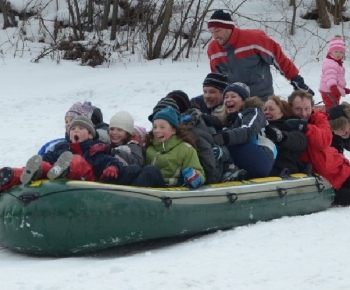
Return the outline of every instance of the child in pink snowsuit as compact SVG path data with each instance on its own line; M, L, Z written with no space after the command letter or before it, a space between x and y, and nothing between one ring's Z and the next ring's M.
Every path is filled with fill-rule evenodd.
M321 94L326 110L340 103L340 97L344 97L345 95L350 93L350 89L346 88L345 71L343 64L343 60L345 53L345 45L343 40L340 36L336 36L330 40L330 42L326 58L323 62L322 67L322 71L320 85L319 90Z

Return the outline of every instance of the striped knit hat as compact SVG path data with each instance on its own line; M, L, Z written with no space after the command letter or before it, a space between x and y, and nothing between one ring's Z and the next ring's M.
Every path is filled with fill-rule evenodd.
M228 80L227 76L219 73L209 73L206 77L203 83L203 87L212 87L216 88L221 91L222 91L226 88L228 84Z
M160 100L153 109L153 113L148 117L149 121L152 122L154 115L159 111L169 106L173 108L178 116L180 116L180 113L179 108L175 100L171 98L167 97L165 97Z
M222 10L216 10L213 14L208 22L208 28L215 27L230 29L232 29L236 26L235 25L229 13L226 13Z
M330 40L328 51L328 53L332 52L333 51L341 51L345 53L345 45L344 41L341 37L341 36L338 35L336 36Z
M72 105L68 111L66 112L65 117L72 117L74 118L78 116L85 116L90 119L93 113L93 108L91 102L85 101L84 103L78 102Z

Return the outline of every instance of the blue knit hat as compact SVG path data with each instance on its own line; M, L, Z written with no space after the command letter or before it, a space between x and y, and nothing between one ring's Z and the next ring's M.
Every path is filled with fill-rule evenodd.
M177 128L179 125L179 120L178 115L174 109L172 107L168 106L167 107L158 111L153 117L152 122L153 122L158 119L162 119L167 121L175 128Z
M245 84L243 83L237 82L229 85L225 88L223 92L223 96L225 96L226 93L230 91L237 93L243 100L243 101L250 97L250 91L249 87Z

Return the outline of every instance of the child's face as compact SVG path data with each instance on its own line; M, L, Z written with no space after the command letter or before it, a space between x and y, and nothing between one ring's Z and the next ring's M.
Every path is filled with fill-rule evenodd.
M167 121L162 119L157 119L153 122L153 126L152 131L154 136L157 141L162 142L166 141L174 135L176 134L176 129L170 125L171 124Z
M122 144L127 138L128 137L127 132L119 128L114 127L110 127L109 130L109 134L111 143L114 144Z
M65 129L68 134L69 134L69 128L70 124L74 118L75 117L67 116L69 117L65 117Z
M73 143L79 143L85 141L89 139L93 139L93 135L85 128L80 126L75 126L71 127L69 134L70 141Z
M346 125L341 128L332 132L335 132L333 133L339 136L344 139L348 139L350 136L350 125L349 121Z
M337 50L335 51L330 52L330 54L334 59L339 60L343 59L344 55L344 52L342 51Z

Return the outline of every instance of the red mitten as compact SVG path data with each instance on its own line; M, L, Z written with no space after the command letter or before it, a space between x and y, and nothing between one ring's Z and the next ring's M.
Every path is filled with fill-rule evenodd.
M341 95L336 85L334 85L330 87L330 91L333 97L336 98L340 98Z
M118 177L118 169L114 166L110 166L106 168L103 172L100 178L101 180L106 179L117 179Z
M346 94L350 94L350 89L348 88L344 88Z

